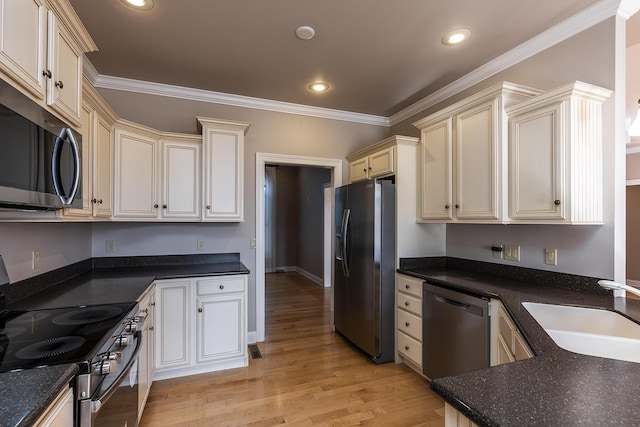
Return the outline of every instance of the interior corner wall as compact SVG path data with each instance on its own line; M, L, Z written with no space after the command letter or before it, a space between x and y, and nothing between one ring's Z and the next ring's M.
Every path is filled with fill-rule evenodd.
M448 256L597 277L614 278L614 222L615 112L615 103L611 98L603 104L603 116L604 219L604 225L496 225L450 224L446 225L446 252ZM432 107L392 127L391 134L418 135L411 123L501 81L507 81L547 90L578 80L610 89L615 88L615 44L616 18L610 18L515 65ZM521 245L521 262L499 261L492 257L490 246L495 243ZM544 263L544 248L554 248L558 250L558 266L551 266Z

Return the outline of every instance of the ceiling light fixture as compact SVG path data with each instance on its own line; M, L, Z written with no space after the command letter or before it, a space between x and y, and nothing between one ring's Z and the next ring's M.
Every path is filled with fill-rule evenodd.
M639 105L637 113L635 118L633 122L629 128L628 131L629 136L640 136L640 100L638 100L638 105Z
M466 40L471 36L471 32L467 29L457 29L446 34L441 40L444 45L450 46L459 44Z
M322 82L316 82L309 84L308 89L312 91L312 92L321 93L328 91L330 87L328 83Z
M127 5L139 10L148 10L152 8L153 6L153 0L121 0Z
M313 38L315 34L315 30L311 27L309 26L299 26L295 31L296 37L300 39L301 40L309 40Z

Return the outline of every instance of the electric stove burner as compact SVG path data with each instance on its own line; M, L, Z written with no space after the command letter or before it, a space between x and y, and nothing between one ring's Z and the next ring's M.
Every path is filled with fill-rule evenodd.
M65 336L63 337L59 337L47 339L27 345L16 352L16 357L20 359L26 359L31 360L55 357L74 350L84 345L85 339L77 336Z
M104 306L100 307L92 306L85 307L56 316L52 321L55 325L83 325L81 324L100 322L120 315L124 312L120 307L110 306Z

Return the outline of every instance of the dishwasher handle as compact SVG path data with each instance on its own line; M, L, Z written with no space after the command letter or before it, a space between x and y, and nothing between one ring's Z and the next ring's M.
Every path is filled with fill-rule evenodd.
M435 300L441 303L444 303L455 307L476 315L480 316L484 316L484 311L482 307L470 304L466 304L455 300L438 295L432 294Z

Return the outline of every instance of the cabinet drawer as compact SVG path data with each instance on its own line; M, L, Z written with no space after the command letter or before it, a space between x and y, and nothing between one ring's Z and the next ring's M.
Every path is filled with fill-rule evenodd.
M422 281L419 279L405 276L401 275L397 275L396 283L398 292L402 292L407 293L421 299L422 297Z
M236 277L226 278L204 279L196 281L197 295L211 295L227 293L241 292L245 292L245 279L241 276L234 276Z
M401 293L397 293L397 301L398 307L408 311L417 315L421 317L422 315L422 302L420 299Z
M405 334L402 332L398 332L397 336L398 346L398 353L407 358L420 367L422 367L422 344L418 341Z
M420 341L422 340L422 320L420 317L410 313L404 310L398 310L398 315L397 322L398 320L397 328L401 331Z

